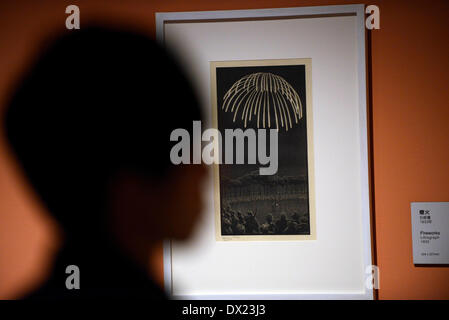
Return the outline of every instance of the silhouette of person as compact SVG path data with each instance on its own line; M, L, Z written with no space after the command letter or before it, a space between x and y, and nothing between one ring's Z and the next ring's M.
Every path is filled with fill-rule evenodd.
M285 234L285 231L287 227L287 222L286 215L285 213L281 213L279 219L276 221L275 225L276 229L276 233L279 234Z
M266 222L261 226L261 232L264 234L274 234L275 232L275 226L273 222L273 218L272 214L267 214L267 216L265 218Z
M259 225L257 220L255 216L256 214L251 211L248 211L247 214L245 222L245 229L248 234L255 234L259 233Z
M45 206L62 228L64 235L63 245L56 257L50 277L41 287L29 294L27 298L61 299L82 298L138 298L165 299L166 295L150 277L147 269L151 250L165 238L184 239L190 235L201 211L202 204L199 184L206 172L202 165L173 165L170 160L170 133L177 128L185 128L192 135L192 121L201 119L199 103L189 82L172 57L148 37L137 32L92 26L57 36L50 41L12 96L5 115L6 136L25 174ZM71 264L79 268L79 289L68 289L66 269Z

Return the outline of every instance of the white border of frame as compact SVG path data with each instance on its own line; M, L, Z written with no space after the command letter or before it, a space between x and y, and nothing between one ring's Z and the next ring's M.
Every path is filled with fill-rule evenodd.
M357 76L359 84L359 123L361 151L360 158L362 206L362 229L364 253L364 266L371 274L372 258L370 204L368 154L368 140L366 78L365 35L365 6L362 4L352 5L320 6L269 9L241 10L211 11L183 12L156 13L156 37L160 43L164 44L164 29L166 23L185 22L193 22L203 20L221 20L270 19L304 16L322 16L355 15L357 22L356 28L357 32L358 50ZM237 299L241 300L250 299L294 300L299 299L373 299L373 290L365 288L365 293L359 294L330 293L298 294L222 295L193 295L173 296L172 299L203 299L208 300L223 299L230 300ZM167 239L164 243L164 280L166 292L171 295L173 290L171 257L172 249L171 241Z

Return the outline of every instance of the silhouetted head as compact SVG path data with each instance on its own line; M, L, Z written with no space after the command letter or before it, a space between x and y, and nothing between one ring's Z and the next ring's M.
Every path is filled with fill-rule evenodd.
M204 170L199 166L176 166L170 163L170 134L176 127L192 131L192 121L201 119L199 104L189 82L171 57L152 40L141 34L93 27L71 31L52 42L26 75L12 98L5 116L7 137L33 187L56 220L60 223L68 238L88 238L109 235L113 228L122 228L143 240L159 240L165 237L184 238L189 235L201 209L199 182Z

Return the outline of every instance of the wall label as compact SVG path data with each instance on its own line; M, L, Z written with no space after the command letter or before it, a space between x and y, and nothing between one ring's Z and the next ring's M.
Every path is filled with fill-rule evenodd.
M413 252L413 264L449 264L449 202L411 202Z

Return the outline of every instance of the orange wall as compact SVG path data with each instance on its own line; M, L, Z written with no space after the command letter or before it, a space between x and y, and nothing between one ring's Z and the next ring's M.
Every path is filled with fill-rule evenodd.
M386 1L370 1L365 4L378 4L381 12L381 29L371 32L371 93L373 200L375 219L376 257L380 270L379 299L425 299L440 298L449 299L449 267L414 267L412 261L411 226L409 205L411 201L449 201L449 83L449 31L446 20L449 10L449 1L410 1L390 0ZM357 1L287 0L228 0L224 1L192 0L151 1L145 0L120 1L116 0L88 1L4 1L0 1L0 110L4 107L8 92L36 50L36 46L53 26L64 26L66 6L75 2L81 8L81 26L91 18L100 17L106 21L140 27L152 35L155 30L154 12L269 8L316 5L349 4ZM2 136L0 142L0 298L14 298L42 281L51 253L55 251L58 242L57 229L28 189L13 163ZM160 253L153 263L157 277L162 280Z

